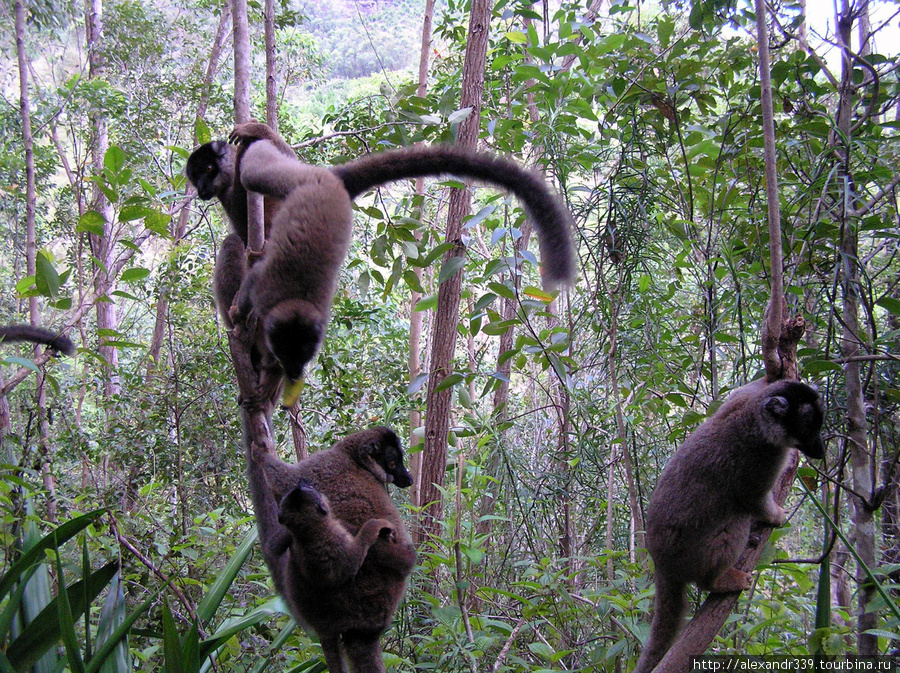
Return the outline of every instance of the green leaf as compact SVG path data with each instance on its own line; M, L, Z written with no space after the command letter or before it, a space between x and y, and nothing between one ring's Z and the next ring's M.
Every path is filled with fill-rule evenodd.
M449 388L456 385L464 380L464 376L458 373L454 373L449 375L435 388L435 392L439 392Z
M30 567L44 558L44 550L55 548L73 537L105 513L107 509L98 509L75 518L61 525L34 545L0 578L0 600L6 597L14 583L18 581L20 576Z
M448 123L452 125L460 123L471 115L472 109L471 107L466 107L455 111L448 116Z
M121 576L117 573L112 580L110 589L103 603L97 629L96 643L101 646L110 639L115 630L127 621L126 603ZM119 673L123 671L131 671L133 666L126 635L118 643L100 668L100 673Z
M198 144L202 145L211 141L211 132L209 127L203 118L198 116L195 122L194 130L194 134Z
M11 642L7 650L10 662L17 671L24 671L31 667L41 656L58 642L61 632L61 622L59 616L59 607L60 596L56 597L31 621L17 638ZM70 605L74 604L75 608L69 608L72 620L76 621L85 613L85 598L88 603L92 601L108 586L118 570L118 560L113 560L90 575L87 582L80 580L72 584L62 592Z
M115 145L111 145L105 153L103 163L106 170L114 174L120 174L125 166L126 156L121 148Z
M181 638L177 631L174 618L169 607L167 599L163 601L163 640L164 658L166 666L166 673L189 673L185 667L183 657L183 646Z
M8 357L6 358L2 358L3 362L16 365L22 367L28 368L36 373L40 373L40 369L34 362L34 361L26 358L12 357Z
M169 215L153 209L152 212L148 214L144 217L144 226L150 231L167 238L171 238L168 226L173 218Z
M886 296L879 299L876 304L896 315L900 315L900 300Z
M126 222L138 220L154 214L155 210L146 206L140 205L128 205L122 207L119 212L118 219L121 222Z
M36 254L35 263L36 271L35 284L41 295L49 297L55 297L59 291L60 283L59 276L51 261L42 250Z
M121 280L127 282L135 282L143 280L148 277L151 273L149 269L138 267L134 267L124 271L121 276Z
M515 44L527 44L527 38L526 34L519 31L507 31L504 36L511 42Z
M451 278L464 267L466 261L464 257L452 257L444 263L441 269L438 280L438 285L442 284Z
M803 363L803 371L805 375L813 375L829 371L842 372L843 368L839 364L825 360L811 360Z
M125 640L133 625L156 601L161 592L169 585L167 584L156 591L122 622L99 647L87 666L86 673L97 673L104 665L111 653Z
M277 653L297 627L296 622L292 617L275 639L271 643L268 654L265 658L261 658L249 673L263 673L272 659L275 653ZM323 667L313 671L312 669L305 673L327 673L327 668Z
M15 286L16 292L21 296L29 290L35 285L35 276L25 276L16 283Z
M236 620L229 620L224 624L209 638L200 643L200 658L204 659L221 647L236 634L246 629L270 618L279 612L270 607L263 606Z
M72 612L68 595L68 591L59 591L57 603L57 613L59 617L59 626L69 665L73 673L85 673L85 667L79 647L79 643L75 628L75 617ZM57 552L56 556L57 575L61 583L64 576L61 559L61 555Z
M106 221L102 214L95 210L89 210L80 216L75 232L81 233L85 232L91 234L102 236L104 232L104 228Z

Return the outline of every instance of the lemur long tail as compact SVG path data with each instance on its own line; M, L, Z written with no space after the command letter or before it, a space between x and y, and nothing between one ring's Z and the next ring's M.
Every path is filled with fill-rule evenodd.
M658 575L655 580L656 588L656 595L654 607L654 612L649 635L633 673L649 673L657 666L671 646L681 629L688 606L686 595L686 585L679 582L671 582Z
M52 330L25 324L16 324L14 325L0 326L0 342L8 343L26 341L44 344L60 353L71 356L76 352L75 344L68 337Z
M561 198L550 190L544 178L539 172L526 169L509 160L490 154L472 152L447 146L409 148L371 154L333 168L334 173L340 177L352 199L371 188L395 180L451 174L503 187L515 194L523 203L538 232L545 279L552 283L571 283L574 278L574 256L572 239L573 223L572 218Z

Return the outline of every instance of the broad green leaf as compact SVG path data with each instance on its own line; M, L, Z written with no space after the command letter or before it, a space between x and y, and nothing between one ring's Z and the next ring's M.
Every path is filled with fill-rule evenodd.
M127 621L126 603L121 576L117 573L112 580L110 589L103 604L97 629L96 642L98 646L104 645L113 635L118 628ZM99 673L115 673L132 670L132 659L126 636L120 640L101 667Z
M168 604L168 601L164 599L163 604L163 638L164 658L166 666L166 673L190 673L185 667L183 653L183 643L181 638L177 631L176 624Z
M885 296L879 299L876 303L878 305L892 313L900 316L900 300L890 297Z
M418 312L421 311L425 311L435 309L437 305L437 294L432 294L422 299L416 303L414 310Z
M123 150L119 147L115 145L111 145L107 150L104 156L104 168L114 174L118 174L122 172L126 160L126 156Z
M59 615L59 595L31 621L17 638L9 644L8 652L10 661L17 671L25 671L46 652L58 642L61 634L61 623ZM70 606L70 613L73 621L77 621L85 612L85 599L92 601L110 584L118 569L118 561L111 561L101 568L90 574L88 581L80 580L67 587L64 593Z
M458 384L464 380L464 375L457 373L453 373L444 378L444 380L439 384L435 387L435 392L439 392L446 389Z
M122 272L121 280L125 282L136 282L141 281L148 277L151 273L149 269L138 267L133 267Z
M85 666L80 651L78 637L75 630L75 617L72 611L67 591L60 591L58 595L57 606L61 636L65 649L69 666L73 673L85 673ZM56 556L57 575L61 583L64 576L60 554L58 552ZM55 549L59 549L58 543Z
M99 236L103 236L106 221L102 214L94 210L88 210L79 219L76 229L77 233L85 232Z
M448 116L448 123L452 125L460 123L471 115L472 109L471 107L466 107L455 111Z
M36 254L35 263L36 274L35 279L35 284L38 290L43 296L54 297L58 294L60 283L59 276L50 260L42 250Z
M5 598L12 586L19 578L25 570L43 559L45 550L57 547L73 537L105 513L107 509L98 509L75 518L62 524L23 554L0 579L0 599Z
M442 284L451 278L464 267L466 261L464 257L452 257L445 262L441 269L438 279L438 285Z
M211 141L211 132L209 127L203 118L198 116L195 122L194 133L197 143L201 145Z

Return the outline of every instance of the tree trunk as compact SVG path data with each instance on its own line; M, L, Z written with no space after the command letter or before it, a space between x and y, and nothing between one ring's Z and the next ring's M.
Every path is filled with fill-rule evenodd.
M264 21L265 47L266 77L266 122L268 126L277 131L278 124L277 71L276 67L277 63L275 39L275 0L265 0Z
M414 382L421 373L421 338L423 330L424 312L415 310L416 305L422 299L422 294L413 290L410 294L410 324L408 365L410 383ZM417 97L424 98L427 92L427 84L432 36L432 26L434 10L434 0L426 0L423 19L418 76ZM415 482L413 489L412 502L417 506L421 505L422 451L417 451L411 454L410 465ZM422 418L420 410L413 406L410 411L409 426L409 448L418 447L422 440L414 435L414 431L422 425ZM418 178L415 182L416 194L421 204L425 191L425 183L423 178ZM413 270L420 287L423 279L423 269L417 265ZM421 242L421 230L417 229L415 233L417 241ZM415 218L421 220L422 210L420 206Z
M841 226L840 252L841 256L842 331L841 354L848 361L844 366L846 397L846 438L849 450L853 490L850 496L854 546L862 562L870 568L876 568L874 513L867 503L874 491L873 476L873 458L869 451L861 363L853 360L862 351L861 330L859 319L860 291L858 269L858 229L849 209L855 208L852 199L853 174L850 162L854 90L853 81L853 57L851 51L853 16L849 1L843 0L842 13L837 19L837 32L842 52L842 67L837 125L840 134L836 147L839 159L837 175L845 192L839 195ZM857 654L864 656L878 654L877 636L863 633L877 626L877 612L868 610L875 593L864 569L857 563Z
M439 287L438 304L432 331L431 363L426 402L425 438L421 491L421 502L425 507L417 537L420 542L436 536L439 531L438 522L443 514L443 504L440 489L444 484L447 456L452 389L436 390L451 372L453 355L455 351L462 276L461 271L457 271ZM486 0L472 0L467 44L462 77L461 108L471 107L472 113L460 125L458 143L462 148L475 148L480 128L481 99L483 92L488 36L492 4ZM465 190L453 189L450 197L446 238L453 246L444 257L444 264L455 258L465 258L466 249L461 237L463 218L469 213L470 205L469 193Z
M234 106L236 123L246 123L251 119L250 102L250 45L247 0L234 0L233 7L234 78ZM248 191L248 251L261 253L264 245L263 206L263 197L259 194Z
M103 192L95 185L90 206L102 215L104 220L102 236L90 235L89 240L93 254L104 266L94 265L95 291L99 298L109 294L113 281L108 272L113 263L112 210ZM103 78L105 66L102 56L102 43L103 29L101 0L86 0L86 11L85 28L89 67L89 79L94 80ZM106 378L104 382L104 396L109 402L119 392L118 361L118 349L108 344L108 337L101 336L98 350L106 369ZM92 124L94 131L91 153L93 172L100 174L108 147L107 124L102 111L92 113ZM113 302L100 300L96 305L98 333L103 334L115 334L118 330L116 306Z
M22 121L23 145L25 160L26 184L26 273L30 276L36 276L36 196L34 150L34 142L31 125L29 86L29 66L25 48L26 19L24 0L15 0L15 20L16 44L20 85L20 112ZM45 377L42 370L36 378L37 433L38 453L43 486L47 493L47 519L54 523L57 519L57 514L55 498L55 482L52 472L53 459L47 420ZM30 324L37 326L41 323L38 296L32 296L28 299ZM36 359L44 347L37 343L33 349Z

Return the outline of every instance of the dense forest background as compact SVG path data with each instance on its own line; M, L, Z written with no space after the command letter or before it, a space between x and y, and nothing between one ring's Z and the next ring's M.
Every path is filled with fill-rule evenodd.
M493 5L478 145L541 168L564 196L576 220L579 280L564 293L541 289L537 248L516 201L487 188L469 187L475 202L462 234L465 256L443 265L449 180L393 185L358 200L354 236L324 347L313 365L297 413L275 417L283 457L304 455L358 429L386 423L404 437L417 485L395 493L417 535L420 562L393 628L385 635L386 662L400 671L618 671L632 668L648 629L653 577L643 546L643 511L661 469L676 447L732 389L757 376L762 367L759 337L770 281L755 14L747 3L499 2ZM214 254L227 229L219 205L197 201L182 175L186 157L197 143L226 135L233 123L230 5L213 0L62 2L3 3L0 118L0 323L31 322L66 330L80 348L74 358L53 359L42 350L4 344L0 394L3 478L0 482L0 671L322 671L320 648L286 615L255 547L227 339L209 293ZM710 651L741 654L886 653L900 647L900 289L898 16L896 3L837 0L837 13L787 0L768 7L788 309L809 324L799 351L801 375L819 386L826 403L827 460L802 465L789 502L791 522L772 536L753 589L745 593ZM379 149L425 142L453 142L471 111L458 103L470 8L463 0L437 3L425 87L418 86L424 0L302 1L276 5L278 130L308 163L327 165ZM447 453L424 447L430 363L448 331L434 329L440 287L459 269L463 275L451 365L440 387L452 396ZM266 117L262 6L252 4L252 107Z

